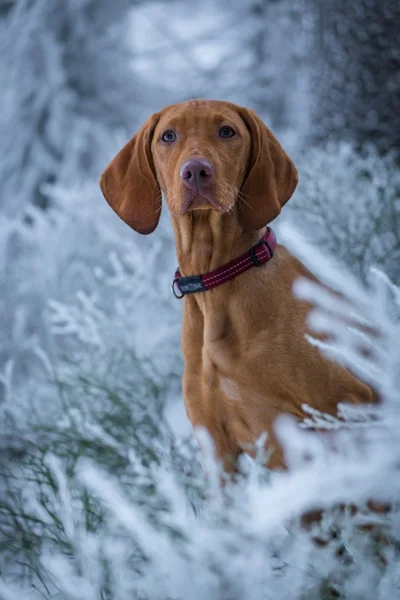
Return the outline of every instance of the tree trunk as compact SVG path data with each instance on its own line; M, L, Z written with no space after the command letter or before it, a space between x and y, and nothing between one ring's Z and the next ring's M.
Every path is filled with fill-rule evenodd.
M400 2L396 0L356 0L352 2L345 0L314 0L313 9L316 15L313 85L314 98L312 116L315 125L313 135L319 141L329 138L351 140L358 148L368 142L373 142L383 152L393 148L400 150L400 49L399 45L400 25Z

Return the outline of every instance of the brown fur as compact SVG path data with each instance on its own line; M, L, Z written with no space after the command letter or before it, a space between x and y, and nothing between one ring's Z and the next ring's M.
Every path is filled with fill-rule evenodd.
M269 464L271 468L284 468L284 456L272 429L275 418L283 412L302 420L304 414L301 407L305 403L319 410L334 414L338 402L374 402L374 392L345 369L323 357L305 338L307 331L306 319L311 305L293 298L293 282L300 276L315 278L284 246L278 246L274 258L262 267L252 269L215 289L185 297L182 343L185 365L183 389L187 413L193 425L205 427L211 435L218 455L226 471L234 472L238 456L249 449L264 431L268 431L268 441L274 448ZM222 265L239 256L260 240L267 224L275 218L292 194L297 184L297 171L277 140L255 113L233 104L215 101L190 101L167 107L152 117L108 166L101 178L101 187L107 200L120 217L140 233L150 233L157 225L161 208L161 190L165 195L173 225L180 268L183 276L205 273ZM211 162L216 170L212 189L213 205L201 196L187 208L187 194L180 178L180 166L190 157L202 157ZM232 126L236 134L233 138L223 139L218 136L219 127ZM166 130L173 130L178 138L171 145L160 138Z

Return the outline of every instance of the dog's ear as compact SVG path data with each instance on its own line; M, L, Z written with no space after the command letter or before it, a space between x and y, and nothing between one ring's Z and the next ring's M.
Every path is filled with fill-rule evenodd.
M156 227L160 218L161 208L161 191L157 181L151 151L151 143L154 131L160 115L156 114L151 117L139 131L122 149L111 162L101 176L100 185L103 195L118 216L136 231L142 234L150 234Z
M282 206L289 200L295 189L298 181L297 171L293 163L284 151L278 141L254 111L240 108L239 113L250 131L251 137L251 146L248 170L242 185L238 204L240 221L245 229L251 231L259 229L266 225L279 215Z

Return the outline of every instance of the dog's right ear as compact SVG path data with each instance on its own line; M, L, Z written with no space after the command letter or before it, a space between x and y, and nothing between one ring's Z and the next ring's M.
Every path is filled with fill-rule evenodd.
M151 143L155 127L159 119L159 114L154 114L139 131L122 149L111 162L101 176L100 185L103 195L112 208L123 221L136 231L142 234L150 234L156 227L160 218L161 208L161 191L157 180L151 152Z

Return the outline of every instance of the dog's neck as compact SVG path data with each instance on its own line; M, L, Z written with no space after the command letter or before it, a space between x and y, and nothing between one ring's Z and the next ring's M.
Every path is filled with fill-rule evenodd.
M236 215L232 213L221 214L213 210L200 210L178 217L172 216L172 220L176 243L176 248L180 271L183 276L204 274L223 265L236 258L248 250L259 241L266 229L252 232L247 232L240 226Z

